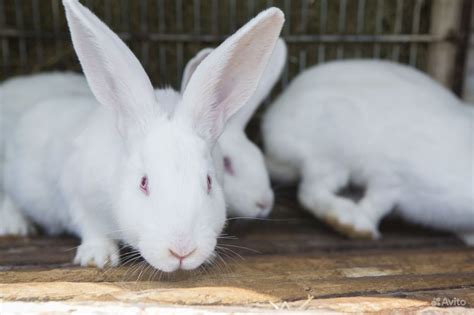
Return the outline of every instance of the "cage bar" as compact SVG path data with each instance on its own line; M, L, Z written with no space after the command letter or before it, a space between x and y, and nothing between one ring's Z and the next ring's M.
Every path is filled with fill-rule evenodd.
M395 18L394 31L393 33L396 34L401 33L402 29L403 17L403 4L404 4L403 0L397 0L396 7L396 14ZM399 61L400 55L400 45L396 43L393 47L392 52L392 60L395 61Z
M219 31L219 21L218 17L219 9L219 4L218 0L212 0L212 26L211 24L212 29L212 33L213 35L217 35Z
M229 0L229 21L230 31L231 33L235 31L237 27L236 24L236 11L237 13L236 4L236 0Z
M378 58L385 58L409 63L428 71L443 82L451 80L456 51L459 45L457 34L462 0L417 0L413 1L397 0L316 0L278 0L248 0L244 1L230 0L195 0L191 1L149 0L132 1L128 0L112 1L83 0L85 4L109 25L119 21L120 28L113 27L123 39L134 48L138 48L138 56L149 72L159 70L159 77L169 81L171 69L171 81L180 80L188 53L195 53L200 46L214 47L237 29L248 18L253 17L261 8L277 5L285 12L286 22L282 35L288 44L289 58L283 74L282 85L286 85L288 80L311 64L324 62L331 59L348 57L348 51L355 51L355 57L367 57L367 52ZM0 0L0 37L1 79L17 74L47 69L62 68L77 69L76 60L69 57L72 48L60 0ZM151 57L155 48L157 52L157 59ZM430 9L432 14L425 14ZM42 16L47 11L49 16Z
M377 0L376 10L375 21L375 32L376 34L380 34L382 33L383 23L382 25L383 20L384 8L384 0ZM373 57L376 58L380 58L380 56L381 46L379 42L375 42L373 52Z
M60 40L59 40L61 36L60 25L60 11L59 0L51 0L51 4L53 23L53 37L51 37L55 40L55 44L57 52L58 54L61 50L61 45Z
M420 25L420 19L421 9L424 2L424 0L416 0L413 17L412 32L413 34L417 34L419 33ZM411 43L410 46L409 61L410 65L414 66L416 65L417 57L417 53L418 45L415 43Z
M18 29L18 30L22 31L24 28L24 18L23 20L24 15L23 8L22 4L20 0L15 0L15 15L16 25ZM27 53L26 42L24 38L19 38L18 42L18 46L20 59L20 65L23 70L26 70L27 58Z
M166 34L165 7L164 0L158 0L158 28L159 34ZM164 45L160 45L159 50L159 64L160 78L164 78L166 76L167 70L167 64L166 49Z
M9 62L10 57L9 52L10 51L8 38L4 37L3 36L1 41L2 45L2 63L5 70L9 67L10 63ZM5 7L4 0L0 0L0 23L1 29L5 29L6 27Z
M148 8L148 0L142 0L139 2L140 8L140 30L143 34L148 32L148 14L147 16ZM141 46L141 61L144 66L148 66L149 60L149 42L147 41L142 41Z
M453 79L454 69L457 47L453 40L452 35L456 33L460 26L460 21L462 5L462 0L433 0L431 14L431 20L437 23L431 23L430 33L439 40L431 42L429 46L427 72L437 80L449 87Z
M346 29L346 18L347 4L347 0L340 0L339 3L339 11L338 28L338 32L343 35ZM340 44L337 49L337 59L341 59L344 58L344 45Z
M200 0L193 0L193 23L194 33L196 34L200 34L201 32L201 4Z
M308 9L309 5L308 0L302 0L300 13L301 21L300 32L305 33L307 32L308 16ZM299 55L299 72L301 72L306 68L307 62L307 52L306 48L304 48L300 50Z
M40 65L43 64L43 46L40 34L41 34L41 28L42 30L41 23L39 7L39 0L33 0L32 5L32 13L34 29L37 34L35 42L36 52L36 60L37 66L34 68L40 68Z
M327 27L327 21L328 5L327 0L321 0L320 5L320 13L319 17L320 21L319 30L319 37L323 37ZM318 49L318 63L321 63L325 61L325 48L324 41L319 41L320 43Z
M361 35L363 33L365 21L365 0L359 0L357 6L357 16L356 33L357 35ZM356 58L360 58L362 53L361 52L360 45L357 45L356 50Z
M181 82L181 80L182 70L184 66L183 64L184 60L183 53L183 43L181 42L177 42L176 47L176 67L177 71L176 76L177 82ZM175 2L176 18L175 23L177 32L183 32L183 1L181 0L176 0Z

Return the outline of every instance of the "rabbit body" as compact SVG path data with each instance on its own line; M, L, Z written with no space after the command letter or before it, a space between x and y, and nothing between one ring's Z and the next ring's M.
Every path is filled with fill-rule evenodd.
M14 134L8 144L5 172L5 189L7 193L26 214L51 234L70 232L81 235L79 220L90 218L100 222L100 227L114 224L109 219L100 220L98 216L111 217L109 212L113 205L112 193L104 193L114 186L113 174L120 165L120 139L116 136L114 120L106 108L100 106L90 97L63 98L57 98L43 101L38 103L24 113L17 123ZM84 206L73 209L71 201L77 199L85 202ZM87 209L93 209L96 213L92 215L83 212ZM95 202L104 205L98 210L96 205L91 207ZM109 229L104 233L112 235L113 230Z
M333 62L307 70L296 78L265 114L262 127L265 147L271 176L277 180L290 182L300 180L298 198L304 207L342 232L351 236L379 237L378 226L381 219L395 207L400 215L408 221L444 230L457 232L467 240L474 231L474 176L473 172L474 152L473 123L474 111L449 91L422 73L409 67L389 62L356 60ZM336 194L350 182L365 187L364 197L357 203Z
M0 182L0 213L5 222L0 227L0 235L7 234L25 235L35 231L33 227L18 210L6 210L16 208L10 197L4 195L4 184L6 181L4 168L6 161L6 145L9 139L14 138L14 132L18 127L18 123L21 116L34 104L44 100L49 99L51 95L58 96L63 95L72 96L81 95L89 90L86 80L83 76L70 72L53 72L45 74L39 74L15 77L4 82L0 87L0 109L2 114L0 117L0 123L2 134L2 141L0 141L0 174L2 174L2 178ZM2 213L5 211L9 211L9 215Z
M1 135L6 147L5 176L4 190L6 194L0 210L0 234L23 234L23 229L10 229L11 223L31 219L42 226L48 233L73 232L81 238L81 244L77 250L75 262L83 266L91 264L101 267L108 263L113 266L119 263L118 241L130 246L155 268L167 272L179 269L193 269L213 258L217 240L225 224L225 201L212 156L212 151L226 123L246 102L255 90L276 42L284 20L282 12L275 8L268 9L252 20L223 42L196 70L172 115L168 112L170 97L157 98L147 75L134 55L115 33L76 0L63 0L72 40L93 96L82 94L82 87L75 97L59 96L53 99L40 99L34 106L11 111L15 123L8 137Z
M286 62L287 54L287 48L284 40L280 38L277 42L264 72L261 77L256 90L245 106L236 113L230 120L218 141L218 151L215 155L216 160L222 166L223 174L223 186L229 214L233 216L244 217L264 217L268 216L273 207L274 197L265 163L261 149L246 136L245 129L252 116L267 97L278 80ZM184 71L181 90L184 91L193 73L198 66L214 49L205 48L187 63Z
M261 150L246 137L244 131L245 127L254 112L271 90L278 78L286 58L286 46L281 38L277 44L267 67L254 94L243 108L230 120L212 152L218 181L224 184L224 192L229 211L234 215L241 216L265 216L269 214L273 204L273 197ZM45 104L37 106L45 109L31 110L30 116L37 112L43 112L45 116L35 124L36 118L24 118L35 128L44 129L52 123L50 114L64 110L68 111L68 106L80 107L86 112L99 106L87 84L86 78L82 74L63 72L52 72L14 78L9 80L3 84L3 89L6 93L5 105L15 111L15 115L5 115L5 122L10 124L9 130L14 130L11 126L21 114L40 102ZM171 117L182 100L182 94L186 85L200 62L211 53L213 49L205 49L188 63L184 76L184 81L181 93L170 88L156 89L155 94L164 109ZM37 158L39 151L25 156ZM33 93L24 93L30 86L34 89ZM67 121L64 126L75 125L74 121ZM50 110L52 105L47 103L55 103L58 108ZM22 154L18 152L12 153L12 157ZM28 128L28 123L22 124L22 128ZM64 131L53 131L64 135ZM232 166L225 165L224 160ZM69 118L74 120L75 114ZM26 143L21 146L30 147ZM38 218L40 222L46 218ZM21 164L26 161L16 161Z

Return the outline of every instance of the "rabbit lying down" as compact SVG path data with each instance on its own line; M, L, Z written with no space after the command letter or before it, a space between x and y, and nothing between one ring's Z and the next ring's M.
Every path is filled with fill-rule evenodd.
M157 99L148 77L136 58L121 40L91 12L75 0L63 0L73 43L89 85L98 103L91 102L89 96L42 101L21 115L11 138L4 139L7 147L6 154L4 190L6 194L1 210L0 231L13 222L25 225L25 217L30 218L50 233L72 232L82 239L74 261L83 265L93 264L102 267L107 263L117 265L119 261L117 241L122 241L137 250L154 267L166 272L182 269L192 269L213 258L217 238L225 223L225 203L221 185L216 178L216 170L211 152L226 123L249 99L254 92L275 45L284 20L283 13L275 8L265 10L221 44L201 63L192 76L172 117L165 109L167 105Z
M274 197L262 152L255 144L248 139L245 133L245 127L258 107L269 94L276 83L280 75L286 60L286 46L283 40L279 39L276 44L267 66L259 82L257 89L247 102L227 123L223 132L219 138L213 152L217 164L216 173L223 186L228 215L242 217L267 217L272 208ZM7 107L16 111L17 116L40 101L49 101L59 98L66 103L65 98L84 97L90 96L90 102L96 102L83 75L69 72L48 72L18 77L10 79L2 85L4 103L12 103ZM213 49L204 49L188 62L184 72L181 93L171 89L156 89L155 93L158 100L165 104L164 108L171 116L181 101L186 86L197 67L210 53ZM13 115L4 115L10 119L4 123L11 125L15 120ZM32 93L24 93L25 89L33 89ZM11 126L5 130L14 130Z
M354 60L350 61L338 61L311 68L300 74L264 114L262 128L265 149L270 175L274 180L286 182L299 182L298 199L307 210L342 233L352 237L379 238L378 224L393 209L407 221L456 233L468 244L474 245L474 110L460 101L455 95L424 74L410 67L382 61ZM357 202L338 196L337 192L350 183L366 188L363 198Z

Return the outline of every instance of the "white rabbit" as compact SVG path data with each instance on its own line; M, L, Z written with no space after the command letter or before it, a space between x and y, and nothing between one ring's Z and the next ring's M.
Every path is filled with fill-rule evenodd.
M137 249L153 267L167 272L179 269L192 269L212 258L217 238L225 224L225 204L221 185L216 179L211 151L227 120L244 105L255 90L276 42L284 20L282 12L274 7L264 11L221 44L196 70L172 118L165 111L166 104L156 97L148 77L136 58L121 40L91 12L75 0L63 0L73 43L89 85L98 103L93 104L87 96L42 101L24 113L17 124L14 136L6 140L5 190L10 200L2 210L0 227L19 211L43 227L49 233L68 231L79 235L82 241L74 260L82 265L92 263L102 268L106 263L118 264L118 239Z
M258 147L248 139L245 133L245 128L248 122L258 107L268 95L280 76L286 59L286 46L283 40L279 39L276 44L266 68L260 80L256 91L249 100L228 122L213 151L213 156L220 161L216 164L218 177L223 176L223 184L225 200L229 207L228 213L235 216L256 217L266 217L272 209L274 196L270 186L269 176L265 166L262 153ZM15 104L18 100L24 108L27 104L32 105L45 98L53 99L67 95L73 96L80 95L91 95L85 77L79 74L54 72L16 78L5 82L5 91L10 91L7 103ZM156 96L166 106L165 110L171 115L181 100L181 94L174 89L155 89ZM187 63L183 76L181 91L184 93L185 87L199 64L214 50L206 47ZM24 89L29 86L35 86L36 93L25 95Z
M81 75L70 72L52 72L45 74L39 74L19 76L5 81L0 87L0 125L2 133L2 141L0 141L0 174L2 177L0 180L0 212L4 208L12 206L9 198L5 199L3 195L3 180L5 157L5 139L10 139L18 118L20 117L22 113L34 104L38 102L49 98L53 95L57 97L63 95L74 96L89 91L85 78ZM11 220L0 225L0 235L10 234L25 235L34 231L32 226L23 217L19 211L10 216L0 215L5 220ZM9 203L9 205L2 205L5 203Z
M255 144L248 139L245 133L245 128L258 107L269 94L279 78L286 61L287 49L283 39L279 39L260 81L256 91L244 107L237 112L229 121L218 142L220 149L220 158L223 163L224 173L223 185L226 201L229 207L229 213L234 216L255 217L266 217L270 212L273 206L274 197L262 152ZM201 51L186 65L180 90L184 91L192 74L199 64L211 53L212 49L206 48Z
M455 95L424 74L410 67L389 62L356 60L334 62L311 68L300 74L265 113L262 126L264 145L271 177L277 180L291 182L300 179L298 198L302 205L317 217L327 222L337 230L354 237L379 237L378 227L380 220L396 207L398 213L408 221L439 229L455 232L468 243L474 244L474 140L473 133L474 111L462 103ZM365 195L357 202L339 196L338 192L350 182L365 187Z

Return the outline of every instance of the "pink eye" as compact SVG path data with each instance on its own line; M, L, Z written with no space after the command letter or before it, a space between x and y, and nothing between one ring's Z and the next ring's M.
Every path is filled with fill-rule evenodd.
M212 188L212 180L210 176L208 174L207 177L207 193L209 194Z
M142 177L141 180L140 184L140 188L145 195L147 195L149 194L148 187L148 179L146 175Z
M226 156L223 160L224 164L224 168L226 172L232 175L234 175L234 171L231 160L230 158Z

